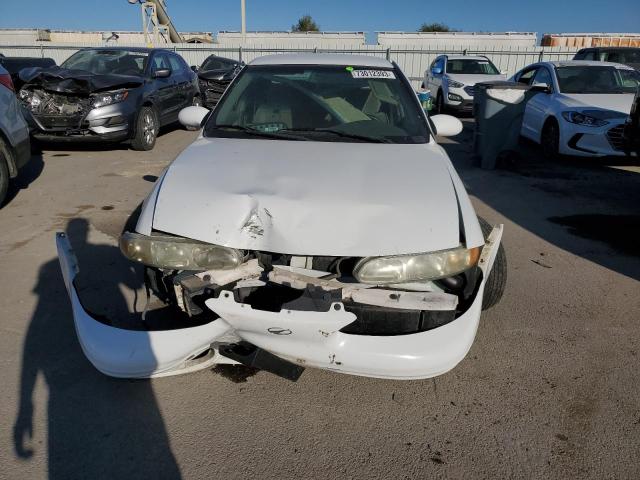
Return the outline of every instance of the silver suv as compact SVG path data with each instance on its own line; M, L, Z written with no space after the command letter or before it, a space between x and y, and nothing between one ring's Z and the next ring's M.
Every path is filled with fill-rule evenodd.
M429 89L435 100L435 113L443 113L447 108L463 112L471 112L473 108L474 87L476 83L506 79L506 75L503 75L487 57L481 56L453 55L440 55L432 63L424 75L423 88Z

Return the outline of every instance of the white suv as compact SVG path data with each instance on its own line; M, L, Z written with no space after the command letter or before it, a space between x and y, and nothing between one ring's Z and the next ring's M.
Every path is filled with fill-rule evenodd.
M483 56L451 55L439 55L425 72L423 84L423 88L429 89L434 97L436 113L441 113L448 109L453 109L464 112L471 112L473 108L474 87L476 83L506 79L506 75L503 75L487 57Z

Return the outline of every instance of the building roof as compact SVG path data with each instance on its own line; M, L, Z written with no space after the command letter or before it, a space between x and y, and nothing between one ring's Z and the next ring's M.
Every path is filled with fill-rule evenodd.
M394 66L386 59L379 57L360 55L336 54L310 53L304 54L280 54L264 56L257 58L249 63L252 65L336 65L387 68Z

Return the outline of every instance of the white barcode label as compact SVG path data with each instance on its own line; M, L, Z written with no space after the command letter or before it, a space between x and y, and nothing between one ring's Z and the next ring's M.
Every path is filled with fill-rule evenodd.
M386 70L355 70L355 69L351 71L353 78L377 78L394 79L396 78L394 72Z

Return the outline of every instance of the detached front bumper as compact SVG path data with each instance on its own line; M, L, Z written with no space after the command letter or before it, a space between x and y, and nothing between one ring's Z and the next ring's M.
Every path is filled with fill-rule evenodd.
M56 238L59 258L65 283L70 296L76 331L84 353L96 368L107 375L119 377L151 377L183 373L200 368L190 366L189 361L210 348L214 350L213 363L237 363L218 354L217 348L229 338L234 337L263 349L283 359L304 367L309 366L357 375L395 379L420 379L440 375L455 367L465 356L472 345L479 323L485 282L493 265L502 236L502 225L494 228L482 252L479 264L483 277L472 305L461 315L449 323L431 330L413 334L389 336L374 336L347 334L339 330L356 320L356 315L345 310L344 304L339 301L332 302L327 311L282 309L278 312L258 310L247 304L236 302L232 292L223 290L218 297L209 299L204 303L221 318L202 326L166 331L131 331L108 326L95 319L83 308L73 283L79 269L68 239L63 233L58 233Z

